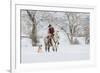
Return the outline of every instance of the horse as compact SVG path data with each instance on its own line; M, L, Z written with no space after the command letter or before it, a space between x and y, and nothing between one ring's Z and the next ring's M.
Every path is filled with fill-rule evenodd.
M54 35L52 38L51 34L47 34L49 35L44 38L45 50L46 51L50 52L48 51L50 51L50 47L52 47L52 50L57 52L57 50L59 43L59 37L58 32L57 30L54 34Z

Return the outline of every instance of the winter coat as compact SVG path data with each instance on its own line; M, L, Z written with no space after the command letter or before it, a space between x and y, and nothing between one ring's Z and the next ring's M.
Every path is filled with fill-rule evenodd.
M52 27L49 28L49 33L52 34L54 34L54 28Z

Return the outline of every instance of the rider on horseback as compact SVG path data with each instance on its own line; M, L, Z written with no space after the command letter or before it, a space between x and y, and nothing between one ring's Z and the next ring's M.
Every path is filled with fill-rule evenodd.
M50 48L51 46L53 51L57 51L57 50L59 43L59 37L58 32L60 31L55 31L54 27L51 27L53 26L49 24L48 29L48 34L44 39L45 46L45 50L49 52L50 50Z
M48 33L52 35L53 37L54 35L54 27L53 29L52 25L49 24L48 28L49 27Z
M55 33L54 29L55 28L51 26L53 25L49 24L48 29L49 27L48 32L49 36L47 36L51 38L49 39L51 46L52 44L52 40L54 36L54 31Z

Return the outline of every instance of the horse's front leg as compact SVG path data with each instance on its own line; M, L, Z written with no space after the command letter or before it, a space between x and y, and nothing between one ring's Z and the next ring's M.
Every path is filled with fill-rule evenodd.
M50 49L50 46L48 42L47 46L47 50L49 53Z
M49 43L47 48L49 53L50 51L50 44Z
M45 45L45 50L47 53L47 45Z
M57 45L55 43L55 50L57 53Z
M54 51L57 51L57 47L55 43L52 47L53 52Z
M46 52L49 52L49 46L46 46L45 49Z
M55 51L56 51L56 45L54 45L56 44L52 45L52 50Z
M59 42L56 42L55 49L56 47L56 53L58 49Z
M52 45L52 50L55 51L54 47Z
M57 47L55 45L55 50L57 53Z

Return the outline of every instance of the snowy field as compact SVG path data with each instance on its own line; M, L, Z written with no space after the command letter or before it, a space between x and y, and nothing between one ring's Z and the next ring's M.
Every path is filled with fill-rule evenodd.
M87 46L83 41L84 38L82 38L78 41L81 41L80 44L76 45L71 45L69 42L68 38L66 38L63 32L60 32L59 34L60 38L59 41L60 43L58 47L58 51L57 52L53 52L51 48L50 52L45 52L43 40L43 38L40 39L43 46L42 48L42 52L38 53L37 50L38 52L38 47L33 47L32 44L32 40L28 38L22 38L21 41L21 52L22 50L21 54L21 58L22 56L21 61L23 63L28 63L41 62L45 62L60 61L65 61L80 60L84 60L89 59L89 43Z
M81 60L85 60L89 59L89 43L87 44L85 44L85 38L87 35L87 39L89 39L89 29L90 29L89 25L90 15L89 13L77 12L69 12L55 11L51 11L33 10L28 10L22 9L21 12L21 63L26 63L43 62L60 61L66 61ZM44 39L48 34L48 25L50 24L54 27L55 31L59 31L59 38L60 36L59 43L60 43L57 49L59 50L57 52L53 52L51 48L50 51L51 52L46 52L44 47ZM39 41L39 45L41 44L42 46L42 50L43 51L39 52L38 51L39 46L34 46L33 48L32 43L33 42L35 42L37 44L35 41L35 40L32 41L32 39L35 39ZM67 34L71 34L70 37L73 35L77 35L76 36L73 36L75 41L75 38L77 43L77 39L79 44L72 44L69 42L74 39L73 38L69 38L69 35ZM76 41L72 42L74 43ZM31 36L31 40L30 38ZM79 36L80 35L82 36Z

